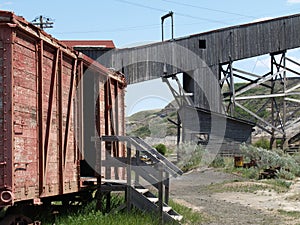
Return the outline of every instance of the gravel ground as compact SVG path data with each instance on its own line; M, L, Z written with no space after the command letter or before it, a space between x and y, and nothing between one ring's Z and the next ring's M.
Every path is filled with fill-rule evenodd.
M215 193L208 188L209 185L219 183L234 181L244 181L241 177L217 171L212 168L200 168L177 178L173 178L171 181L171 196L174 200L194 209L204 215L208 220L202 224L213 225L239 225L243 224L264 225L271 225L298 224L296 218L286 217L280 214L276 208L268 207L275 205L272 202L273 197L277 202L281 200L270 195L268 201L265 202L257 207L260 197L252 193L228 193L224 192L220 193ZM252 198L252 195L258 199Z

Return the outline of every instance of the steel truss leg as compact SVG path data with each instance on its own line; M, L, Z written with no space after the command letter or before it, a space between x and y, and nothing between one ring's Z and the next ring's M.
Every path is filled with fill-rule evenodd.
M300 76L300 73L294 69L288 68L286 63L287 61L296 66L300 67L300 64L286 57L286 51L282 51L270 54L271 60L271 69L267 74L259 75L234 68L233 63L230 58L228 63L219 65L219 81L223 97L225 110L228 115L238 117L238 113L237 108L241 109L257 121L257 126L261 128L269 134L270 134L270 139L271 147L280 147L284 149L288 147L288 139L293 138L291 135L287 136L287 129L291 130L295 124L299 122L299 118L293 118L297 115L298 109L296 106L292 106L296 109L290 108L290 104L299 104L300 102L299 98L294 96L299 96L299 92L296 90L300 88L299 81L288 82L287 75L287 71L295 76ZM262 99L257 111L255 113L251 107L251 101L255 101L258 99ZM263 94L257 94L253 95L252 89L257 87L264 88ZM235 84L235 78L237 78L245 81L244 85L240 85ZM259 115L266 111L270 110L270 117L266 118ZM276 139L281 141L279 146L277 146ZM298 134L292 134L296 136Z

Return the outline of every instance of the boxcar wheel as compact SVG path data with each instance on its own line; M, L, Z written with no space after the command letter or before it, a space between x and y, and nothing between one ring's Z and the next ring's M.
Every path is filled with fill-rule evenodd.
M9 215L5 217L4 218L4 219L0 221L0 225L28 225L33 223L33 221L29 218L25 216L21 215Z

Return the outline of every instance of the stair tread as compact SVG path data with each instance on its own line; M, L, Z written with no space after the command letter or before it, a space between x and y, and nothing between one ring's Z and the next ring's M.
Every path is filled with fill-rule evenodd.
M154 203L158 202L159 199L154 197L147 197L148 200Z
M136 188L135 190L140 193L143 194L147 193L149 190L150 189Z
M183 217L182 215L170 215L170 217L171 217L175 220L180 221L184 218Z
M172 208L169 206L164 206L163 209L164 212L169 212Z

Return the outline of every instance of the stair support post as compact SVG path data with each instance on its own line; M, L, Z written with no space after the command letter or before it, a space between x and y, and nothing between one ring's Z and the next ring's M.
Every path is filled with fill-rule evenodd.
M163 165L158 165L159 175L158 192L159 203L158 201L159 209L159 216L161 224L163 224L164 220L163 222L163 182L164 184L163 177Z
M96 210L100 210L101 212L103 211L102 206L102 190L101 186L102 182L101 171L101 154L102 152L101 139L95 139L97 155L96 169L97 171L97 197Z
M127 180L126 197L126 205L127 211L128 213L131 209L131 141L128 141L127 144L127 172Z
M165 193L165 203L168 204L169 202L169 191L170 183L169 174L170 173L166 172L165 181L164 179Z
M136 166L138 167L140 164L140 153L137 149L136 151ZM139 185L139 181L140 181L139 177L139 173L135 172L135 185Z

